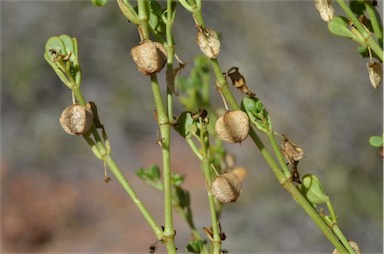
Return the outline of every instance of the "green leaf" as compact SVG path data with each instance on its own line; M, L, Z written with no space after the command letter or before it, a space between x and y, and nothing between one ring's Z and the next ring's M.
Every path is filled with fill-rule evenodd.
M365 58L368 57L369 57L369 53L368 46L366 45L361 45L363 46L359 46L356 50L361 56Z
M192 134L196 133L197 131L197 127L196 123L193 118L191 113L189 112L183 112L179 117L177 120L177 122L174 126L175 130L183 137L186 138L190 138Z
M252 124L253 124L261 131L265 133L269 133L272 129L271 119L270 119L269 115L261 101L258 98L254 97L244 97L241 103L241 107L247 114Z
M173 173L172 176L172 185L175 186L180 186L184 181L184 176L176 173Z
M364 0L352 0L349 2L350 8L355 14L359 16L363 15L366 10L366 6L364 2Z
M163 21L162 17L163 13L162 9L160 5L157 1L151 0L149 2L149 18L148 22L150 26L153 30L158 32L161 33L165 33L166 31L166 25Z
M153 165L147 169L141 168L139 168L136 172L136 174L137 176L148 184L160 190L163 190L163 184L161 180L161 174L159 169L157 165Z
M108 1L109 0L91 0L93 5L96 6L101 7L105 5Z
M179 186L175 186L174 193L174 205L177 206L178 206L183 209L188 209L190 204L190 196L189 191Z
M352 39L356 37L351 31L349 27L348 19L344 17L339 16L335 16L329 23L328 21L328 28L331 33L338 36L350 38Z
M189 252L198 254L202 252L204 244L204 241L202 240L191 240L193 241L189 241L186 247L186 250Z
M307 199L310 202L314 205L317 205L325 203L329 201L329 198L325 193L319 180L316 176L309 174L308 174L303 177L301 186L299 184L299 188L302 193Z
M371 146L380 148L381 147L384 145L384 140L382 136L372 136L369 138L369 142Z

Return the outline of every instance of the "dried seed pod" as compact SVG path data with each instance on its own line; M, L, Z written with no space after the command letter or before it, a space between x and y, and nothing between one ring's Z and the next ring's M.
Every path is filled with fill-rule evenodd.
M232 81L233 82L233 86L239 90L243 93L251 97L254 97L256 94L249 90L246 84L246 82L244 76L239 72L239 68L237 67L231 67L226 74Z
M216 121L215 128L217 134L221 140L232 143L240 143L247 138L249 130L249 119L246 113L240 110L236 110L234 111L228 111Z
M288 160L291 165L295 164L293 163L300 160L304 157L304 153L303 149L302 149L292 142L285 136L283 134L283 141L281 145L281 150L286 159Z
M234 168L229 172L235 174L241 182L242 181L243 181L247 173L247 169L243 167L238 167Z
M149 40L147 40L140 44L141 45L136 46L131 49L131 54L133 59L137 66L139 71L146 75L151 75L160 72L162 68L163 68L167 61L167 54L166 50L162 44L157 42L153 42Z
M242 184L239 178L234 174L230 172L217 176L215 179L212 183L210 188L211 192L212 195L218 200L223 203L228 203L235 202L239 196L241 192L242 186Z
M79 104L73 104L65 109L62 113L60 117L60 123L63 129L69 134L73 135L77 135L82 134L88 132L91 128L93 124L94 115L90 107L78 105Z
M321 17L325 22L329 22L333 19L334 15L334 10L332 6L332 0L315 0L315 6L316 8L319 12Z
M378 88L382 82L383 71L382 67L380 63L375 61L376 62L371 62L367 64L368 72L370 81L372 85L375 89L379 89Z
M220 51L220 41L219 41L217 33L213 30L208 28L204 28L200 26L197 27L198 31L196 39L198 45L201 51L208 57L212 59L217 57Z

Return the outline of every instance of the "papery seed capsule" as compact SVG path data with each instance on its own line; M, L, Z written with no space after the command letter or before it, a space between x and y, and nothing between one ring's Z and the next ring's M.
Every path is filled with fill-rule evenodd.
M368 72L370 81L373 87L376 89L379 87L382 81L383 71L382 67L380 63L375 61L376 62L371 62L367 64Z
M138 70L142 73L146 75L151 75L160 72L162 68L163 68L167 61L167 54L166 50L162 44L157 42L153 42L149 40L146 40L139 45L132 48L131 53L133 59L137 66Z
M215 128L216 132L220 139L227 142L236 143L240 143L247 138L249 130L249 119L246 113L240 110L233 111L228 111L216 121Z
M211 190L211 194L218 200L223 203L228 203L235 202L239 196L241 192L242 188L242 184L238 177L234 174L230 172L217 176L213 182L212 182L210 190Z
M90 108L76 104L73 104L65 109L62 113L60 117L60 123L62 127L68 134L75 135L83 134L87 132L92 128L94 116Z
M321 17L325 22L329 22L333 19L334 15L334 10L332 6L332 0L315 0L315 6L316 8L319 12Z
M217 57L220 51L220 41L219 41L217 33L213 30L208 28L198 27L197 26L198 31L196 39L196 41L200 49L203 53L203 54L212 59Z

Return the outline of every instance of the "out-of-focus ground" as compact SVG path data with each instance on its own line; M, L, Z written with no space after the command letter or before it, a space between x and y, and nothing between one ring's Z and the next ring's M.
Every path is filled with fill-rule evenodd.
M1 1L1 12L1 253L64 253L105 252L146 253L150 244L156 241L151 230L117 182L103 183L103 164L93 156L82 138L67 135L59 126L58 119L62 110L71 103L70 92L59 80L43 58L44 44L49 37L66 33L78 38L83 78L82 87L85 97L98 103L100 116L107 129L112 146L112 155L157 221L162 222L162 195L137 179L134 173L137 168L161 163L160 150L156 143L156 126L153 116L154 105L147 78L138 73L130 57L130 48L138 42L137 29L125 20L113 0L102 8L93 7L89 1ZM382 87L376 92L370 85L367 74L366 63L355 51L356 46L354 42L330 34L311 1L204 1L204 15L207 26L217 29L222 35L222 52L218 58L224 70L237 65L245 76L249 86L265 104L271 116L275 130L288 136L305 150L305 157L300 163L301 174L312 173L319 177L336 210L340 227L348 238L358 242L364 253L383 253L382 163L378 158L378 151L368 144L369 136L382 134ZM250 169L242 194L237 203L226 206L221 222L227 237L222 247L233 253L331 253L333 248L308 217L278 183L252 143L248 140L240 145L227 145L237 157L237 163ZM204 183L197 160L180 137L173 131L172 170L186 175L185 187L190 189L195 220L199 230L210 223ZM199 51L195 43L195 30L192 17L182 9L178 8L174 30L178 56L189 62ZM188 228L179 216L175 215L178 248L181 253L189 237ZM220 96L214 92L213 97L215 105L221 106ZM181 73L188 76L190 66ZM158 252L166 251L160 246ZM379 9L384 5L379 0ZM236 91L237 99L242 96ZM182 109L176 106L176 113Z

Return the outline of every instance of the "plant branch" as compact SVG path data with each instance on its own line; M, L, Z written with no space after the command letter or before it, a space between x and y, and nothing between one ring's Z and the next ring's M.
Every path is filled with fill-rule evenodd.
M367 45L368 46L374 51L381 61L382 63L383 59L383 51L381 47L377 44L375 40L372 36L370 32L366 29L347 5L344 0L336 0L336 1L346 14L363 37Z

